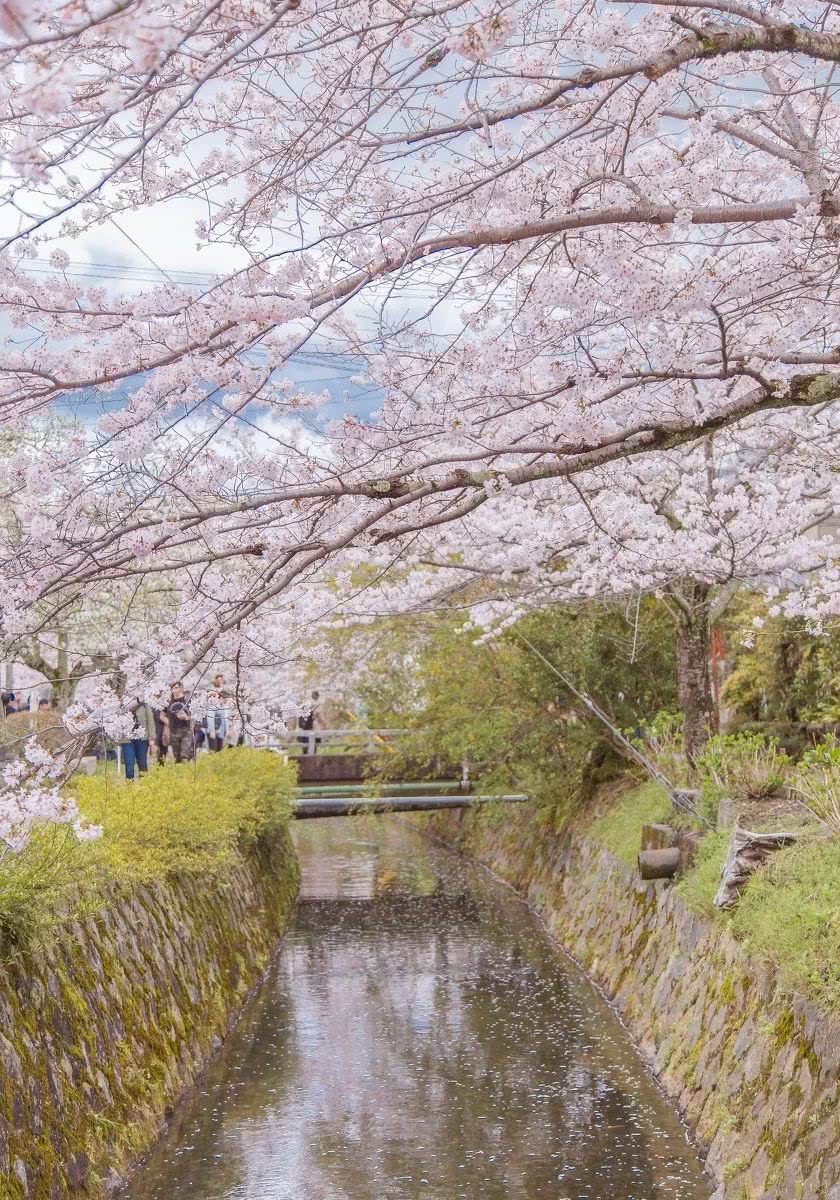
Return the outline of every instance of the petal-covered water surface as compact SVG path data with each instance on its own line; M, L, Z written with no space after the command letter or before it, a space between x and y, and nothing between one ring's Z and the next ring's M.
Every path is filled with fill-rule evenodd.
M207 1200L580 1200L706 1200L712 1190L678 1120L650 1078L616 1018L574 965L561 956L535 918L512 892L448 850L429 844L398 817L310 820L294 828L303 874L298 916L267 979L206 1076L129 1190L130 1200L162 1200L192 1195Z

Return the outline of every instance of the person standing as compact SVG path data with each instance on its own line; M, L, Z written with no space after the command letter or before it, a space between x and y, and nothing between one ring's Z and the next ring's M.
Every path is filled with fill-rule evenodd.
M150 706L137 700L131 710L139 735L121 743L126 779L132 781L135 777L135 767L141 775L147 772L148 766L148 753L150 745L154 748L156 731L153 712Z
M300 730L307 731L313 731L317 726L319 716L318 709L319 694L318 691L313 691L311 697L311 706L309 712L304 716L300 717L298 722ZM308 737L299 737L298 740L303 746L303 755L309 754L311 745L313 753L317 752L316 749L320 739L311 739Z
M195 743L193 735L192 720L186 700L183 686L180 681L172 685L170 701L166 709L170 743L176 763L193 760L195 753Z
M169 733L168 720L165 709L152 708L155 731L155 739L157 746L157 765L162 766L165 762L167 756L169 745Z
M208 748L211 752L223 750L227 731L227 713L222 701L222 697L218 691L209 691L208 696L208 708L204 719L203 726L207 739Z

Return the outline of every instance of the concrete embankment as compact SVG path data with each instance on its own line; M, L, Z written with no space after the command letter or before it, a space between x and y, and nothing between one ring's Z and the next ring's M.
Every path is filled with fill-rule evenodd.
M5 1200L54 1200L103 1195L153 1143L172 1108L195 1081L261 977L284 930L297 893L298 868L288 831L256 844L223 869L207 878L185 875L112 898L93 916L63 928L40 950L6 955L0 963L0 1199Z
M411 818L452 846L477 859L516 889L538 911L562 946L582 965L615 1006L648 1063L707 1154L707 1168L718 1183L717 1200L840 1200L840 1020L787 989L776 973L752 958L721 921L699 918L689 911L669 883L644 883L629 868L585 838L548 836L520 810L454 813Z

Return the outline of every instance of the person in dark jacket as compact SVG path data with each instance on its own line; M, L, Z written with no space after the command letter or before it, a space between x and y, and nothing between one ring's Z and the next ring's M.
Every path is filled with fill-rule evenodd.
M165 763L169 746L169 732L168 723L164 709L152 708L155 731L155 739L157 747L157 765L160 766Z
M169 739L176 763L193 760L195 754L195 743L193 735L193 722L186 699L183 686L179 681L172 685L170 701L165 711L169 732Z
M319 715L318 709L319 691L313 691L311 695L311 706L309 712L298 719L299 730L312 731L316 728ZM309 754L311 746L313 753L317 753L317 747L322 739L303 737L299 737L298 741L303 745L303 755Z

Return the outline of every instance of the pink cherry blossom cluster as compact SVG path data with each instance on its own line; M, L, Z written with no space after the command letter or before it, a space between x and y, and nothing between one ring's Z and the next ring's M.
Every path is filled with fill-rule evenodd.
M397 6L379 0L315 7L288 0L0 0L1 311L0 638L5 652L71 643L77 701L64 718L75 745L94 729L127 737L131 699L161 703L173 678L186 678L199 699L212 665L224 660L236 682L238 715L263 725L297 712L310 675L329 669L331 630L391 615L461 605L491 631L537 603L656 592L682 613L688 592L723 597L736 585L765 589L782 609L823 625L840 611L834 540L840 363L837 257L840 240L840 109L831 70L840 57L840 12L831 3L667 0L622 7L551 0ZM178 283L166 260L158 282L92 280L102 239L137 217L207 255L215 272L201 287ZM326 422L322 386L295 383L302 354L353 364L343 414ZM44 781L30 811L57 805ZM145 267L166 248L142 247Z

